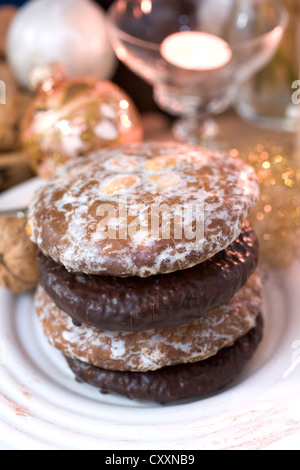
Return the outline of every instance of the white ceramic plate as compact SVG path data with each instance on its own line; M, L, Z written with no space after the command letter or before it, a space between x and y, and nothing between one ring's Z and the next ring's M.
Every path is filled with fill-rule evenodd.
M32 197L35 191L45 184L45 180L38 177L36 177L22 183L14 187L14 188L1 193L0 198L0 211L12 211L27 208Z
M300 261L287 270L269 274L264 291L265 337L255 356L243 373L233 385L218 395L198 402L163 407L155 404L140 403L111 395L102 395L94 388L76 382L63 357L47 343L34 312L32 293L17 297L0 288L0 449L51 450L61 449L104 450L225 450L300 449ZM22 190L10 191L11 204L18 206L22 197ZM0 208L4 206L0 196Z

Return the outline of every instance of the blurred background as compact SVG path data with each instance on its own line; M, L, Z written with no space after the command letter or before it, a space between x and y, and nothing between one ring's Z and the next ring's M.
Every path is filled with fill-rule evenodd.
M153 99L152 88L141 79L134 74L125 66L118 61L118 66L115 75L112 80L116 83L122 87L130 96L134 96L135 102L138 108L141 112L145 112L154 110L158 109ZM20 6L25 4L28 0L5 0L0 2L0 6L3 5L9 5ZM110 7L114 0L95 0L100 6L106 10Z
M292 83L299 78L300 52L300 0L281 0L290 12L290 22L279 50L272 62L254 77L242 101L242 92L239 97L240 105L230 110L241 118L238 123L242 131L236 132L236 121L231 120L233 114L227 113L220 116L223 132L229 142L232 136L232 145L237 148L249 140L251 134L259 141L261 137L259 122L260 119L269 125L269 130L278 131L276 138L281 142L286 138L280 134L286 126L290 127L293 132L298 131L299 123L299 106L293 106L291 100L292 92ZM1 13L8 6L17 8L29 2L27 0L5 0L0 2L0 77L7 85L7 94L10 98L7 102L5 107L0 108L0 192L13 184L26 179L30 174L30 170L24 162L24 156L20 153L17 140L18 126L21 121L21 115L28 104L29 97L16 81L9 68L4 46L6 33L5 25L9 25L8 17ZM159 109L153 98L153 88L121 62L117 60L117 66L111 80L126 92L133 100L137 108L146 120L152 114L152 120L147 120L146 130L153 129L170 128L174 118ZM105 10L109 8L114 0L93 0ZM227 1L219 0L214 5L225 5ZM252 123L250 118L251 112L254 116ZM246 121L249 127L243 126ZM277 128L274 123L278 124Z
M20 126L25 112L32 98L28 91L21 88L8 64L5 52L5 47L8 28L15 12L12 8L18 8L27 3L27 1L21 0L5 0L0 2L0 80L4 81L6 85L6 105L0 108L0 193L36 175L28 164L20 145ZM153 113L157 114L158 108L153 98L153 92L151 86L134 74L123 64L117 60L117 66L111 80L126 92L132 97L137 108L142 113L150 114L150 125L159 126L162 122L166 127L172 118L159 110L160 119L151 117ZM107 10L114 0L95 0L103 9ZM165 119L167 116L167 123Z

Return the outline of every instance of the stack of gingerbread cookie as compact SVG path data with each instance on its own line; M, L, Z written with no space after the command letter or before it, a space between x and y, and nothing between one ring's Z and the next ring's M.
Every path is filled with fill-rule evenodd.
M261 281L257 272L258 256L258 241L246 218L258 199L258 185L254 171L240 160L224 154L185 144L153 142L127 146L119 149L102 151L67 165L37 193L29 209L27 232L39 248L38 260L40 275L40 284L36 294L36 310L46 336L52 345L64 354L71 368L79 380L97 387L103 392L117 393L133 399L142 399L165 403L206 396L216 392L233 381L253 355L261 341L263 326L262 314Z

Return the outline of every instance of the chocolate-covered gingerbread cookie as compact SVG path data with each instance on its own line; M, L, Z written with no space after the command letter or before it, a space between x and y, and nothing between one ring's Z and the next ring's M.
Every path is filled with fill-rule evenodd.
M70 367L79 381L84 382L98 388L104 393L115 393L133 399L152 401L162 404L172 403L180 400L199 399L216 393L233 382L242 371L248 362L252 358L260 343L263 335L263 320L261 314L257 320L257 325L246 335L239 339L231 347L222 349L218 354L206 360L190 364L184 364L145 373L109 371L91 366L75 359L66 358Z
M109 276L94 276L67 271L63 266L56 263L39 252L38 259L41 286L59 309L69 314L76 322L90 325L100 329L130 331L139 331L167 326L171 327L185 325L206 315L212 308L231 299L240 288L244 286L257 267L258 259L258 246L257 237L247 221L240 235L229 247L203 263L187 270L169 274L153 276L149 278L120 278Z
M262 282L257 272L248 280L248 282L230 301L212 309L206 317L195 321L185 326L177 327L166 327L136 332L131 332L99 330L86 325L79 327L74 325L70 317L58 309L40 287L37 292L35 299L36 310L46 336L52 345L66 355L97 367L112 370L138 372L145 372L184 363L198 362L216 354L219 350L232 345L238 338L244 335L255 326L257 317L261 311L262 305L261 292Z
M257 177L251 167L230 155L192 145L166 142L149 142L96 153L66 165L36 193L28 212L27 234L39 247L38 261L41 280L35 298L36 312L49 343L67 357L68 362L78 379L95 386L105 392L112 392L132 398L168 403L179 400L196 399L216 392L234 380L254 353L262 337L262 282L257 271L258 259L257 239L247 219L259 196Z

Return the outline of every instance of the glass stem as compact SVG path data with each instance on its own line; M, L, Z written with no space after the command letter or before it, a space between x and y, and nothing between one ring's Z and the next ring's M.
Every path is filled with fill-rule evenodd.
M206 145L213 140L216 136L218 132L218 126L213 119L206 119L195 116L188 116L178 120L175 124L173 128L173 133L176 139L185 142L195 144Z

